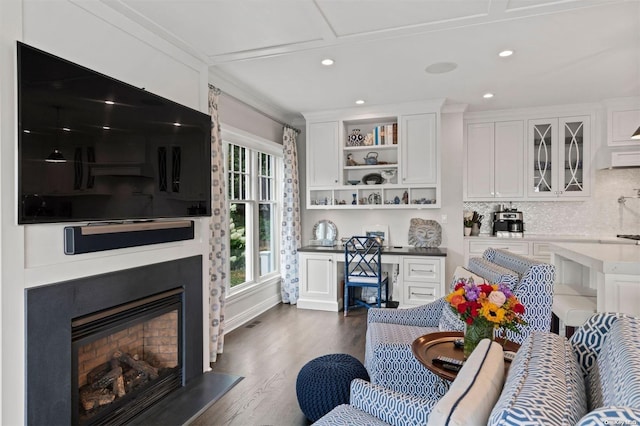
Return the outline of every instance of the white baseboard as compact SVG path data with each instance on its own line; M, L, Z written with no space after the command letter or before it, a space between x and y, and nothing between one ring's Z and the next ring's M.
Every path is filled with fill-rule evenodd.
M242 326L282 301L279 291L279 284L277 282L278 294L273 294L261 300L262 293L258 293L254 295L237 300L228 300L225 305L225 315L224 330L225 334L232 331L237 328ZM240 302L246 306L247 299L255 299L249 305L249 307L242 310L231 315L228 315L227 312L233 312L234 305L240 305Z

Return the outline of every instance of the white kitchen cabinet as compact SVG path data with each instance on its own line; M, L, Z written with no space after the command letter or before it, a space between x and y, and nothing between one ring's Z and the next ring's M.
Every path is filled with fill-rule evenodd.
M439 110L440 104L436 106L429 103L411 103L377 108L369 110L356 109L334 112L305 113L307 124L307 209L420 209L440 208L440 152L437 123L439 113L430 111ZM384 130L385 137L378 139L379 144L365 145L363 139L368 134L374 134L376 130ZM349 135L362 135L361 140L349 141ZM366 184L377 180L371 176L381 178L374 184Z
M331 185L336 185L340 183L340 171L341 165L339 153L339 125L338 121L333 121L329 122L310 123L307 132L307 185L310 187L319 187Z
M464 200L503 199L521 199L524 195L524 125L522 120L482 123L472 123L467 125L465 145L466 163L465 191Z
M402 286L402 293L400 302L402 306L417 306L432 302L443 296L444 288L443 274L445 258L403 257L401 280Z
M437 143L436 124L436 114L419 114L403 116L401 119L401 128L402 132L401 140L403 152L403 158L401 170L401 179L403 184L436 184L438 180L438 172L439 156Z
M338 294L337 284L336 286L337 268L334 254L328 253L321 253L299 252L300 270L300 291L299 298L297 302L298 308L323 310L336 312L340 310L342 294Z
M590 117L586 116L545 119L529 120L528 151L528 169L527 196L531 198L544 198L549 199L561 197L566 198L590 196Z
M610 108L608 112L608 146L626 146L630 145L635 146L640 146L640 142L636 140L631 139L632 134L635 132L640 125L640 107L624 106L614 108Z

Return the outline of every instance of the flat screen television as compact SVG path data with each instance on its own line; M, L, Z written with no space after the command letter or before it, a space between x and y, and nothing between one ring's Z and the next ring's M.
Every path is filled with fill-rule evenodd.
M18 41L18 224L90 221L117 221L210 215L211 185L210 157L211 151L210 116L24 44Z

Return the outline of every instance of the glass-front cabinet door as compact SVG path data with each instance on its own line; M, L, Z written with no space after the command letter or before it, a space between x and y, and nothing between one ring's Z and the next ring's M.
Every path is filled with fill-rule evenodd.
M558 123L559 127L561 142L559 149L559 185L558 189L561 196L578 196L588 194L588 190L589 142L588 138L590 125L589 117L571 117L567 118L560 118Z
M556 168L558 167L557 158L557 134L558 119L529 120L529 136L528 140L529 146L529 175L527 192L530 197L550 197L557 196L557 177Z
M529 176L527 190L527 196L532 198L581 197L589 195L589 142L590 117L586 116L533 120L529 120L528 153L528 160Z

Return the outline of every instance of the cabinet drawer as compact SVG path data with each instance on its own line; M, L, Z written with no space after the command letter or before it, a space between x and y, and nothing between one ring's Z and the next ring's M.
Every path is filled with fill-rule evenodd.
M403 260L403 281L428 282L440 282L441 272L441 264L439 259L428 259L416 257L416 258L405 257Z
M527 242L519 241L514 241L502 239L497 239L493 241L469 241L469 256L480 256L487 248L502 249L521 255L529 255L529 245Z
M438 285L429 286L406 283L404 287L405 290L404 299L405 304L410 305L421 305L432 302L441 297Z
M551 254L549 248L550 243L533 243L533 256L548 257L550 257Z

